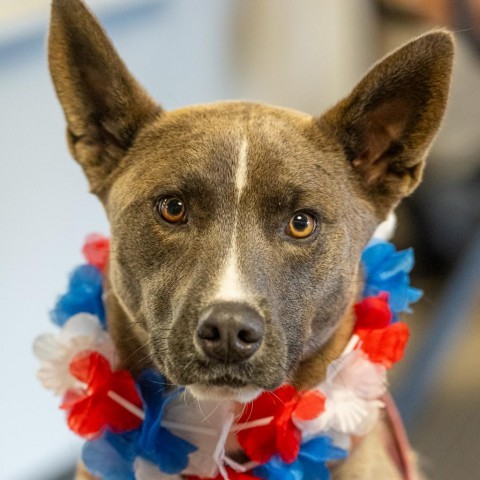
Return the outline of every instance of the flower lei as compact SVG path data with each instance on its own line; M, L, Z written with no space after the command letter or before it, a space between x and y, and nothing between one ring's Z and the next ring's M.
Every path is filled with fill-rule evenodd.
M397 321L400 312L409 312L409 304L421 298L421 291L410 287L409 275L414 263L412 249L397 252L392 244L374 239L363 252L362 261L365 273L365 286L362 300L355 305L356 323L351 339L341 356L328 366L325 380L310 391L297 391L292 385L284 385L273 392L265 392L247 406L232 402L197 401L184 389L165 392L166 383L162 376L152 370L145 371L135 380L129 372L119 369L114 346L106 329L102 290L103 272L108 261L109 240L99 235L89 235L82 251L88 263L74 270L70 277L68 291L59 298L51 314L53 322L62 328L59 335L48 334L37 337L33 349L41 364L38 375L44 386L62 397L61 408L66 411L69 429L86 439L82 455L85 466L93 474L105 480L166 480L185 476L192 480L203 478L242 480L329 480L329 464L347 457L352 437L365 435L373 427L383 406L381 399L386 390L386 371L402 358L409 334L407 325ZM240 464L226 453L233 446L233 450L241 448L249 460Z

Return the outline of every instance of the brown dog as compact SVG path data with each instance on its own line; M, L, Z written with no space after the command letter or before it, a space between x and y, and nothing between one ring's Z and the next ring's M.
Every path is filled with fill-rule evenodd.
M126 367L134 373L147 366L156 368L175 384L185 386L197 397L247 401L288 381L304 389L321 382L326 364L340 353L352 332L351 307L362 287L359 278L360 255L377 225L420 181L427 152L443 116L449 88L453 51L452 35L444 31L435 31L411 42L376 64L349 96L319 118L289 110L246 102L228 102L164 112L144 91L127 70L94 17L79 0L54 0L49 41L49 61L54 84L68 123L67 135L71 153L83 168L92 188L103 204L111 224L112 248L108 276L107 315L109 327ZM345 462L335 469L334 479L400 479L376 430L369 435Z

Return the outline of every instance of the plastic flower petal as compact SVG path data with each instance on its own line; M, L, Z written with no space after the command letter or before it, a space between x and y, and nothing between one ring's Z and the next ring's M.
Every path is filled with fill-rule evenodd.
M200 402L186 391L180 395L175 396L166 406L163 415L163 421L169 422L169 430L173 433L196 446L197 450L189 455L188 466L181 472L185 475L193 474L201 477L212 478L221 472L225 473L224 466L225 444L235 418L235 407L234 402L205 400Z
M392 316L388 302L388 293L382 292L375 297L368 297L355 304L354 307L356 318L355 328L370 329L385 328L391 323Z
M306 405L301 402L303 395L290 385L285 385L272 392L265 392L251 404L251 408L247 407L239 421L239 423L257 420L272 416L272 420L269 424L251 429L240 430L237 435L240 444L250 459L264 464L274 455L278 453L283 461L291 463L296 459L300 448L301 433L294 423L292 418L299 407L300 416L315 417L323 411L324 402L320 399L307 413ZM322 399L321 392L316 392L316 398Z
M79 313L89 313L97 316L104 327L105 323L105 312L102 298L103 286L103 279L101 271L96 267L92 265L82 265L74 270L71 275L69 281L68 291L60 297L51 313L52 321L59 326L63 326L70 317Z
M359 435L367 431L378 417L378 409L384 405L381 401L377 400L386 390L386 370L383 365L371 363L365 353L359 350L355 350L333 362L327 369L326 379L319 387L326 397L325 410L320 416L309 421L294 418L294 422L301 430L305 437L309 438L321 432L332 430L342 433L355 434Z
M404 353L409 337L409 327L404 323L398 322L385 328L373 330L367 330L359 329L354 331L361 338L361 344L360 348L365 352L372 362L383 364L386 368L391 368L393 364L399 361L403 358Z
M421 290L411 287L409 274L414 264L414 257L413 250L409 249L402 251L395 251L394 245L388 242L374 240L363 250L362 259L366 274L365 285L363 295L365 297L373 296L377 295L381 292L389 292L389 303L394 316L401 312L410 312L409 304L417 301L421 298L422 294Z
M325 475L325 462L344 459L347 455L346 451L334 445L329 437L322 436L311 440L302 445L299 456L299 459L302 464L304 473L306 479L324 478L328 479L330 475Z
M160 427L156 432L156 436L151 436L147 434L141 436L140 441L141 450L143 456L153 463L157 464L162 471L168 474L173 474L178 473L185 469L188 464L188 455L196 450L194 446L170 432L166 428ZM150 430L156 430L155 422L150 423L147 417L143 432Z
M371 362L365 353L360 350L356 350L351 353L342 357L339 360L340 366L336 363L329 367L327 372L328 386L327 390L344 388L350 390L356 395L367 400L372 400L380 397L387 391L387 379L386 368L380 364Z
M297 460L291 464L287 464L281 460L279 456L274 456L270 461L254 469L254 473L262 479L269 480L304 480L304 475L301 463ZM328 474L328 470L325 465L323 469L326 469ZM322 479L326 477L318 477Z
M239 420L240 424L274 416L270 424L252 429L241 430L236 434L240 444L247 455L251 460L263 463L267 462L270 458L281 451L292 462L298 454L301 437L300 432L293 424L289 425L288 414L293 412L291 402L297 392L291 385L284 385L273 393L265 392L247 407ZM286 452L285 444L281 443L285 439L291 448Z
M303 392L302 393L294 410L293 415L296 419L305 420L310 420L317 417L321 413L325 410L325 404L326 400L323 394L315 390Z
M124 370L112 372L108 360L97 352L84 352L75 357L70 365L71 374L77 379L83 388L77 391L73 390L68 391L64 398L62 408L68 411L68 424L72 431L81 436L92 438L99 436L106 427L115 432L122 432L135 429L141 424L141 418L127 410L112 397L112 392L137 408L141 408L142 404L133 379L130 373Z
M70 373L69 365L73 358L82 351L93 350L97 351L104 356L113 364L115 359L115 349L110 337L107 332L103 330L97 317L90 314L81 313L72 317L66 322L58 335L50 334L41 335L35 340L33 348L35 354L42 364L37 375L44 386L58 394L63 394L69 389L74 387L77 381Z
M120 435L111 433L107 430L100 438L86 442L82 451L82 459L88 471L92 474L104 480L136 480L133 465L136 455L136 449L135 444L138 438L139 434L138 430L125 433Z
M141 450L141 456L153 463L159 466L162 471L168 474L174 474L179 473L187 467L188 463L188 456L196 450L196 447L187 441L175 435L162 426L163 415L165 407L172 398L180 393L179 391L169 395L162 395L161 393L164 388L165 382L162 376L151 370L147 370L140 376L138 380L142 396L145 403L145 416L139 441L139 446Z
M254 471L259 477L268 480L330 480L330 473L326 463L330 461L339 460L345 458L347 454L346 451L334 446L330 438L321 436L302 444L297 460L291 464L284 463L279 456L275 456L267 463L256 468Z
M386 241L390 240L394 234L397 223L397 219L395 213L390 212L386 220L379 224L374 232L373 237L375 239Z
M380 401L363 399L350 390L344 389L334 390L327 399L326 404L326 412L313 424L304 429L307 433L312 428L316 433L328 431L332 429L341 433L345 433L357 435L364 435L374 424L378 420L379 410L384 404Z
M85 258L90 265L97 267L100 271L104 272L108 263L110 246L110 238L94 233L87 236L82 251Z

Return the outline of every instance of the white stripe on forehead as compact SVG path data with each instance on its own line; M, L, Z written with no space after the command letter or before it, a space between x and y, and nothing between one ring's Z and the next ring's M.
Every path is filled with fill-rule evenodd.
M238 201L246 184L247 176L247 165L248 145L248 141L244 138L241 144L239 153L237 166L236 173L236 180L235 184L237 193L237 201Z
M218 290L215 296L215 300L224 301L246 301L247 295L242 286L238 265L237 244L237 222L235 218L229 251L226 263L222 272L218 286ZM246 183L247 177L247 165L248 143L245 137L241 142L238 154L238 159L236 167L235 186L237 196L236 210L238 209L239 201ZM237 210L234 215L237 217Z

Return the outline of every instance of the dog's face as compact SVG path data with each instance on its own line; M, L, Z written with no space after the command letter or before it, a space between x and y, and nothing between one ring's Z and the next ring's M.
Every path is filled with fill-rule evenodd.
M111 223L112 246L109 275L112 291L130 323L135 325L151 361L174 384L187 385L197 396L228 395L245 400L292 378L302 359L314 354L330 339L357 293L360 254L379 221L418 184L423 167L423 159L444 112L450 74L453 41L446 32L436 32L418 39L378 64L346 99L320 118L262 105L237 102L191 107L167 113L155 104L135 82L117 56L95 20L78 0L55 0L53 6L49 56L53 79L68 121L68 139L73 154L85 170L94 192L101 198Z
M183 385L200 384L244 387L249 384L268 389L278 386L294 368L307 348L319 348L329 336L354 294L359 255L376 223L369 204L360 198L344 167L344 154L317 132L311 117L253 104L229 103L204 107L196 107L162 115L140 133L127 155L125 169L112 186L106 204L112 227L112 253L110 275L113 288L132 318L141 322L147 332L154 358L170 380ZM224 315L217 322L229 321L226 316L236 316L241 330L257 329L252 342L225 350L214 345L204 345L198 335L200 322Z

